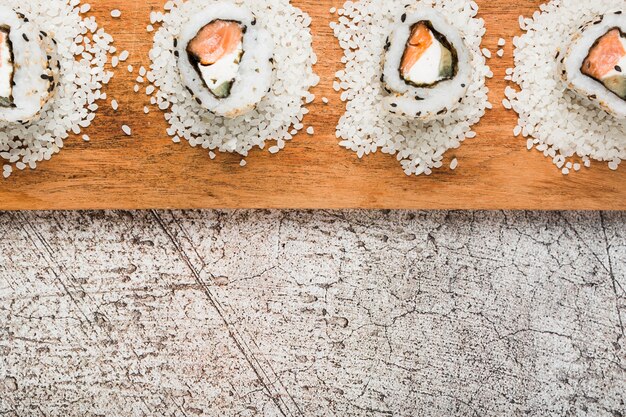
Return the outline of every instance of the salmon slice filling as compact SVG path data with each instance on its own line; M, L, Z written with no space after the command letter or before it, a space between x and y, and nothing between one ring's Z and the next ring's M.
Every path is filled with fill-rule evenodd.
M14 64L14 59L11 40L10 42L10 28L4 26L0 28L0 107L9 107L13 105L13 98L12 94L13 86Z
M626 39L620 29L616 28L609 31L595 42L583 64L581 72L601 83L609 90L614 93L622 99L626 101L626 58Z
M417 23L412 27L411 34L406 46L401 63L400 72L404 81L411 85L418 87L431 87L441 82L454 78L458 72L458 58L455 50L446 39L446 38L435 30L430 22L423 21Z
M221 99L229 97L238 72L243 52L243 43L244 29L240 23L232 21L216 20L203 27L187 46L187 52L191 62L196 68L206 87L216 98Z

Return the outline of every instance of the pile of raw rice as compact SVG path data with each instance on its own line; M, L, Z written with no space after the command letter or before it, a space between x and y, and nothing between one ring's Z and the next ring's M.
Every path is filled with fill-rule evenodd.
M151 66L146 78L154 85L145 89L148 96L154 93L150 102L166 112L165 117L170 126L166 131L176 143L186 139L192 147L199 146L208 150L211 158L215 157L214 151L237 153L245 157L252 148L265 149L267 141L276 141L268 150L273 154L284 148L286 143L304 127L302 119L309 111L303 106L315 100L309 89L319 83L319 77L312 71L317 58L312 49L311 19L308 14L290 4L289 0L232 1L232 3L246 6L257 16L258 20L272 35L276 44L274 60L275 64L274 82L270 92L254 111L232 120L213 115L194 100L179 75L174 44L183 26L197 11L219 1L213 0L167 1L164 12L151 12L149 32L155 24L160 26L154 37L154 45L150 52Z
M541 12L535 12L531 18L520 17L520 26L527 33L514 39L516 68L507 70L507 80L513 81L519 85L519 91L507 86L504 107L515 110L519 115L519 122L514 131L514 135L526 137L528 150L535 148L551 159L565 175L591 165L591 159L607 162L612 170L616 170L622 160L626 158L626 125L568 89L559 76L556 56L559 51L566 52L569 42L582 25L602 14L625 7L623 0L598 0L592 1L570 0L556 0L540 6Z
M463 102L455 111L434 122L424 123L392 115L383 108L382 99L384 93L381 81L383 50L395 19L399 17L407 5L417 3L404 0L362 0L357 2L348 1L338 12L340 21L330 24L345 53L342 61L347 67L336 74L338 79L334 85L336 91L342 91L341 99L347 102L347 110L337 126L337 137L341 139L340 145L357 153L359 158L380 151L386 154L396 155L407 175L430 175L433 169L443 167L444 153L449 149L458 148L465 139L476 137L471 127L477 123L491 105L488 101L488 89L485 84L486 77L493 76L480 49L485 29L483 20L476 17L479 8L473 0L421 0L420 4L433 7L446 16L450 23L460 30L472 54L473 81Z
M95 17L85 17L91 7L87 4L80 4L80 0L0 0L0 5L10 7L23 14L56 41L56 52L61 66L59 82L54 91L52 99L47 103L39 117L25 125L0 122L0 163L3 177L8 178L13 171L13 166L21 170L26 168L35 169L39 161L48 160L62 149L64 140L69 137L70 133L78 134L94 120L98 106L97 101L106 98L106 94L101 92L101 88L111 80L113 73L104 69L114 39L96 24Z

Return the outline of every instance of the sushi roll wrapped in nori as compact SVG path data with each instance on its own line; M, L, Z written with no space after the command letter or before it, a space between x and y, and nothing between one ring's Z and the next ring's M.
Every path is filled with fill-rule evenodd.
M246 8L229 3L217 3L205 8L203 12L195 16L183 29L177 45L178 67L184 82L198 103L214 114L232 119L254 110L271 88L273 73L273 64L274 42L270 34L258 24L257 18Z
M626 119L626 15L621 11L616 11L598 17L581 28L571 41L568 49L561 59L562 68L561 73L564 80L572 90L591 101L618 119Z
M384 99L385 107L392 113L424 121L428 121L441 117L455 109L465 96L472 79L471 56L469 50L457 28L453 27L442 14L430 8L407 8L404 14L400 17L387 41L382 81L388 94Z
M8 8L0 6L0 121L11 123L25 123L38 116L50 98L54 89L55 77L54 68L58 69L58 62L53 62L53 46L51 40L46 33L40 31L24 16Z

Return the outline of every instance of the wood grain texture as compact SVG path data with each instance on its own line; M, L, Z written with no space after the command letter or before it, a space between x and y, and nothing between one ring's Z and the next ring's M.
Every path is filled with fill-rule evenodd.
M354 154L339 147L334 134L336 124L345 107L331 87L334 73L341 68L341 51L328 25L333 18L329 13L330 6L342 6L339 0L293 0L295 4L312 15L315 37L314 46L320 58L316 70L323 80L313 91L318 97L327 96L332 101L327 107L317 99L304 123L314 127L317 135L300 134L278 155L255 151L247 158L248 166L239 168L240 156L220 155L213 162L204 150L172 142L165 132L167 126L160 111L154 109L146 117L142 111L147 96L131 92L137 72L131 75L122 66L106 90L109 96L120 101L120 110L114 113L108 104L103 104L93 125L87 132L93 138L89 144L76 137L68 140L62 153L32 171L18 172L0 184L0 209L136 209L159 208L345 208L480 209L626 210L626 170L612 172L603 164L596 163L591 170L565 177L541 153L526 151L525 140L511 136L517 115L502 108L505 69L512 64L512 37L520 33L516 18L521 14L530 15L542 1L478 0L488 30L483 45L495 52L498 38L508 39L505 58L489 60L495 76L489 83L494 110L488 113L477 128L478 137L465 142L462 147L447 154L446 161L456 157L460 163L456 170L441 169L429 177L407 178L393 156L379 154L360 160ZM147 52L152 42L151 35L145 31L151 10L161 8L165 0L126 1L122 0L99 0L92 3L92 10L102 26L115 37L118 49L132 52L128 64L148 66ZM125 122L133 127L133 136L129 139L120 130ZM123 14L121 19L112 19L109 12L118 7Z

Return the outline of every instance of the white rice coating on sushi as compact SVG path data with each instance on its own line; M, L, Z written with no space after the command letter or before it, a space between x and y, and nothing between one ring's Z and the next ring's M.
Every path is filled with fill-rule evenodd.
M572 172L571 165L577 170L582 166L589 166L592 159L608 162L611 169L616 169L621 161L626 158L626 124L610 115L590 101L571 91L561 77L560 59L556 59L557 53L566 51L579 28L597 17L623 7L623 0L598 0L591 2L576 0L556 0L541 6L541 10L534 13L532 18L520 18L520 26L527 33L514 39L516 67L508 71L507 78L518 84L519 90L507 86L505 105L516 111L519 116L518 124L513 133L527 138L527 149L536 149L551 159L556 166L565 174Z
M100 90L114 75L103 67L108 59L108 51L113 38L97 25L94 17L88 17L80 13L81 4L79 0L21 0L17 2L13 0L0 0L0 6L9 7L24 15L56 42L55 50L61 69L57 77L58 84L54 91L53 98L46 103L38 117L25 124L0 122L0 162L3 178L9 177L13 171L14 167L21 170L26 168L35 169L38 163L49 159L63 148L64 142L72 133L76 135L89 126L95 117L96 101L104 97Z
M471 127L478 122L490 105L488 101L488 89L485 84L486 77L490 72L480 48L485 29L483 19L476 18L478 7L475 2L468 0L426 0L409 2L404 0L364 0L357 2L348 1L339 12L339 21L330 23L345 53L343 61L347 67L337 73L336 90L342 90L341 99L347 102L347 109L337 127L337 137L341 139L340 145L357 153L359 158L379 151L386 154L396 155L407 175L430 175L434 169L443 167L444 153L449 149L458 148L465 139L476 137ZM385 42L398 18L408 5L433 8L446 17L450 24L459 29L471 53L472 81L468 88L467 96L455 110L434 121L424 122L389 113L384 105L384 98L387 94L381 81Z
M151 102L166 112L165 117L170 126L166 131L176 143L185 138L192 147L199 146L210 151L237 153L245 157L255 147L265 149L268 141L277 141L269 149L273 153L285 147L287 141L292 140L294 132L305 128L301 120L308 111L304 106L315 98L308 90L319 83L319 77L312 71L317 58L312 48L311 19L308 14L290 4L288 0L231 1L235 5L244 5L257 17L257 23L270 32L274 41L274 79L270 91L261 101L255 109L244 115L231 119L215 115L200 105L187 89L178 70L174 42L187 22L201 10L223 2L216 0L176 0L168 3L166 12L152 12L151 24L161 24L154 37L153 47L150 52L151 68L148 77L156 88Z

